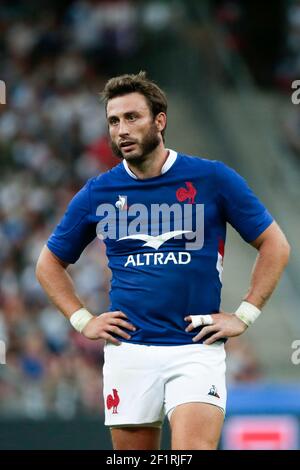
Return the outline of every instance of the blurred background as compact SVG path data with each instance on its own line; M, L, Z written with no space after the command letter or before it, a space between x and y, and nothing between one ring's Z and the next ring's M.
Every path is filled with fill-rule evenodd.
M107 79L116 74L137 72L143 69L166 90L169 102L167 146L186 153L224 161L243 175L285 231L292 247L291 261L278 288L256 324L242 336L227 342L228 410L220 447L230 449L300 449L300 395L300 327L299 305L300 295L300 106L292 103L292 82L300 78L300 1L274 0L271 5L257 0L152 0L146 1L98 0L2 1L0 5L0 79L6 83L6 104L0 104L0 339L3 354L0 363L0 449L111 449L109 433L103 424L102 375L103 343L88 341L72 329L67 321L50 305L35 278L35 263L42 247L65 210L67 203L89 177L105 171L120 162L112 155L107 138L104 108L98 95ZM104 247L97 241L89 246L77 264L70 269L80 295L94 314L107 310L110 273L107 267ZM247 289L256 252L229 228L225 255L222 309L234 312ZM168 449L168 428L164 427L163 449Z

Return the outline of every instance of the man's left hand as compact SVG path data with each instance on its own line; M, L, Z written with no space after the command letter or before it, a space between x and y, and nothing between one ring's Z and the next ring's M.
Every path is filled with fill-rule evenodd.
M209 334L215 333L207 339L203 344L209 345L223 338L238 336L242 334L247 328L247 325L234 314L226 313L218 313L216 314L211 314L213 321L212 325L202 327L201 331L194 337L193 336L193 341L196 342L200 341L201 339ZM185 321L190 322L185 331L190 332L194 329L194 327L191 322L192 320L191 315L184 318Z

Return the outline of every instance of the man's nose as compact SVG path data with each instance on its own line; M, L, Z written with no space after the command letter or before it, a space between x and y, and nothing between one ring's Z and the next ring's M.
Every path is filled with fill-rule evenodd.
M126 122L121 120L119 124L119 136L128 136L129 134L128 126Z

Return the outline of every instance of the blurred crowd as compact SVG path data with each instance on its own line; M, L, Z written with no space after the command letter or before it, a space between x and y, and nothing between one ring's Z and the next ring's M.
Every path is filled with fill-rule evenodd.
M35 264L42 247L66 208L68 202L90 176L107 170L119 162L111 151L106 134L105 112L98 94L106 80L135 55L141 46L140 25L150 33L165 29L171 24L174 13L173 2L153 1L146 2L85 0L79 1L51 2L51 7L43 9L36 1L2 1L0 7L0 48L1 78L7 85L7 105L0 105L0 264L0 339L6 343L6 366L0 365L0 414L6 416L24 416L38 419L51 415L69 419L79 413L103 413L101 374L103 358L102 342L87 340L72 329L67 321L50 305L35 278ZM97 314L107 310L110 273L107 267L104 246L96 240L86 249L85 254L71 270L78 292L90 310ZM256 364L250 353L239 347L231 374L232 380L251 380L257 377L251 368L247 370L247 361Z
M146 3L142 8L129 1L87 1L51 2L51 7L42 9L38 2L0 2L0 46L1 78L7 85L7 105L0 107L0 242L2 248L0 252L0 339L6 343L6 367L0 366L0 414L9 416L22 415L39 419L50 414L70 418L80 412L93 414L103 410L101 378L103 345L101 341L88 341L74 331L66 320L50 305L35 278L35 264L42 247L66 208L67 203L89 177L107 170L119 162L111 151L106 134L105 111L98 96L107 78L136 53L141 45L137 33L142 24L147 31L163 29L172 19L171 2L156 1ZM96 240L87 248L85 255L70 269L79 294L91 311L98 313L107 310L110 273L107 267L104 247Z
M298 91L300 87L300 0L294 0L287 11L287 28L286 39L284 45L284 53L283 58L279 65L277 72L277 81L280 88L285 94L292 96L292 93L296 93L297 102L289 101L289 106L284 106L283 123L283 131L284 143L295 157L299 165L300 161L300 108L299 100L300 92ZM291 85L297 81L296 85Z
M26 2L26 7L20 2L0 6L1 53L1 77L7 85L7 105L0 108L0 166L1 176L0 199L0 241L2 248L0 254L1 269L0 280L0 338L5 341L7 350L7 366L0 369L0 412L7 415L22 414L32 417L42 417L50 413L64 417L71 417L81 410L92 413L102 408L101 391L102 342L88 342L71 329L68 322L49 304L35 278L35 263L42 247L64 211L69 200L90 176L106 170L119 162L112 154L106 135L105 113L98 95L110 70L109 58L133 53L135 47L135 11L129 2L69 2L64 11L57 9L43 11L34 3ZM89 247L85 256L71 270L81 297L95 314L107 310L109 273L105 266L105 253L101 244L95 242Z
M280 0L274 3L271 10L267 3L255 1L229 0L214 0L214 19L220 33L217 43L224 66L222 79L226 84L237 79L241 72L241 66L246 65L251 77L255 83L269 90L274 90L278 96L283 98L280 104L280 132L282 136L281 143L284 152L288 150L296 157L296 163L300 164L300 107L299 102L300 92L296 91L300 86L300 0ZM291 96L296 93L298 103L292 102ZM224 69L229 71L230 77L224 74Z
M281 59L276 69L276 81L278 86L282 89L290 93L292 82L300 77L300 0L293 0L289 2L289 6L286 11L285 20L286 29L285 36L282 46L282 50Z

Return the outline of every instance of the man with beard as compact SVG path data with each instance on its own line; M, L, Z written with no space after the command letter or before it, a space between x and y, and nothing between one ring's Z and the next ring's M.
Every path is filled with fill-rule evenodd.
M108 80L103 93L112 148L123 161L111 170L88 181L72 200L62 220L50 237L40 256L37 266L37 277L49 297L75 328L89 339L105 339L104 376L105 424L110 427L114 449L159 449L161 425L166 414L169 418L172 438L172 449L217 449L225 413L226 402L224 342L226 338L240 335L255 321L274 289L288 260L289 246L284 235L269 213L237 173L222 163L184 155L165 148L164 137L167 121L167 100L161 89L142 72L136 75L125 75ZM67 266L77 261L84 249L97 235L104 240L112 274L110 312L91 314L82 303L67 272ZM220 297L222 282L222 268L227 221L237 230L246 242L250 243L259 251L248 291L235 313L220 312Z

